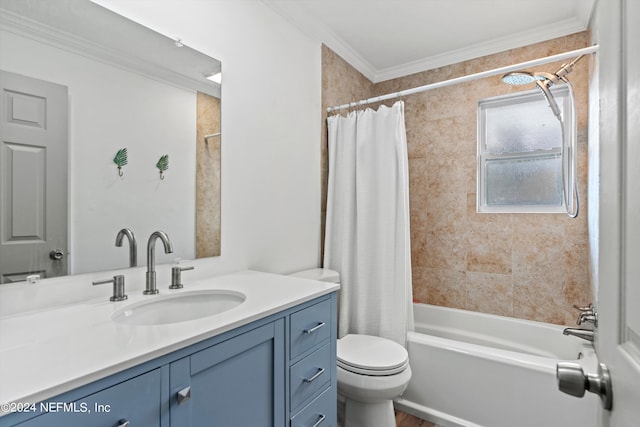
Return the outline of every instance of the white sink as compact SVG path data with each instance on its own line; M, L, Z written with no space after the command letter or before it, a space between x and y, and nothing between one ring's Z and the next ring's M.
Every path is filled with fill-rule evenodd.
M150 301L142 301L128 305L116 311L112 316L112 320L120 323L132 325L154 325L167 324L188 321L219 314L238 306L244 302L247 297L242 293L229 290L203 290L201 291L186 291L174 295L149 297Z

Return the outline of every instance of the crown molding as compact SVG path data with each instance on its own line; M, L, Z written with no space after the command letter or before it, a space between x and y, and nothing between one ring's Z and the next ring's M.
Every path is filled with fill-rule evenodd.
M476 44L460 49L455 50L438 55L431 56L423 59L376 71L373 82L376 83L417 73L440 67L494 54L516 48L533 44L583 31L588 28L588 23L575 17L532 30L514 34L486 42Z
M276 2L269 0L262 0L262 2L312 40L327 46L372 82L375 78L377 72L375 68L346 42L328 27L322 23L315 20L300 6L294 2L288 2L286 7L282 7Z

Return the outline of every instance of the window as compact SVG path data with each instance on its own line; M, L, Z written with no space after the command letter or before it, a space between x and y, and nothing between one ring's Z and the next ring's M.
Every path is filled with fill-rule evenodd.
M543 94L536 90L480 100L478 104L478 173L477 208L478 212L524 213L529 212L566 212L564 188L572 188L569 175L566 171L571 163L568 156L573 154L567 150L563 154L563 137L569 138L574 128L571 95L567 85L552 87L552 94L562 114L564 124L555 116Z

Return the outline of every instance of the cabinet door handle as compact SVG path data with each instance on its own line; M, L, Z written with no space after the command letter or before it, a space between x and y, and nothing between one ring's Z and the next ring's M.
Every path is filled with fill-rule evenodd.
M325 326L325 322L320 322L314 327L308 329L304 329L303 332L306 334L311 334Z
M312 427L316 427L318 426L325 421L326 417L324 414L320 414L320 418L318 420Z
M319 368L318 370L312 377L308 378L304 378L303 381L307 383L310 383L314 381L319 377L325 372L325 369L323 368Z
M118 422L118 427L130 427L130 422L128 420L124 419L120 419Z
M177 392L177 397L178 405L180 405L184 403L190 399L191 395L191 388L189 387L185 387L185 388Z

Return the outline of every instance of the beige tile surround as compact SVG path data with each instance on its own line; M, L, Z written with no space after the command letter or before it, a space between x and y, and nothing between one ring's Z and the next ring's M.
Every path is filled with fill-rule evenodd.
M196 99L196 109L197 113L196 128L196 258L220 256L221 234L221 137L213 137L205 140L204 136L220 132L220 99L198 91Z
M561 214L478 214L475 209L476 185L476 122L477 100L521 90L506 85L496 76L404 97L409 157L413 285L414 299L420 302L560 324L575 324L575 313L572 304L588 304L592 298L589 284L587 216L587 122L589 57L584 57L569 76L575 90L578 113L578 130L579 188L581 199L581 214L576 220ZM322 47L323 134L322 145L323 219L326 205L327 157L326 152L326 107L397 91L584 47L590 45L589 33L584 32L384 82L373 84L328 48ZM555 71L562 63L554 63L536 67L542 71Z

